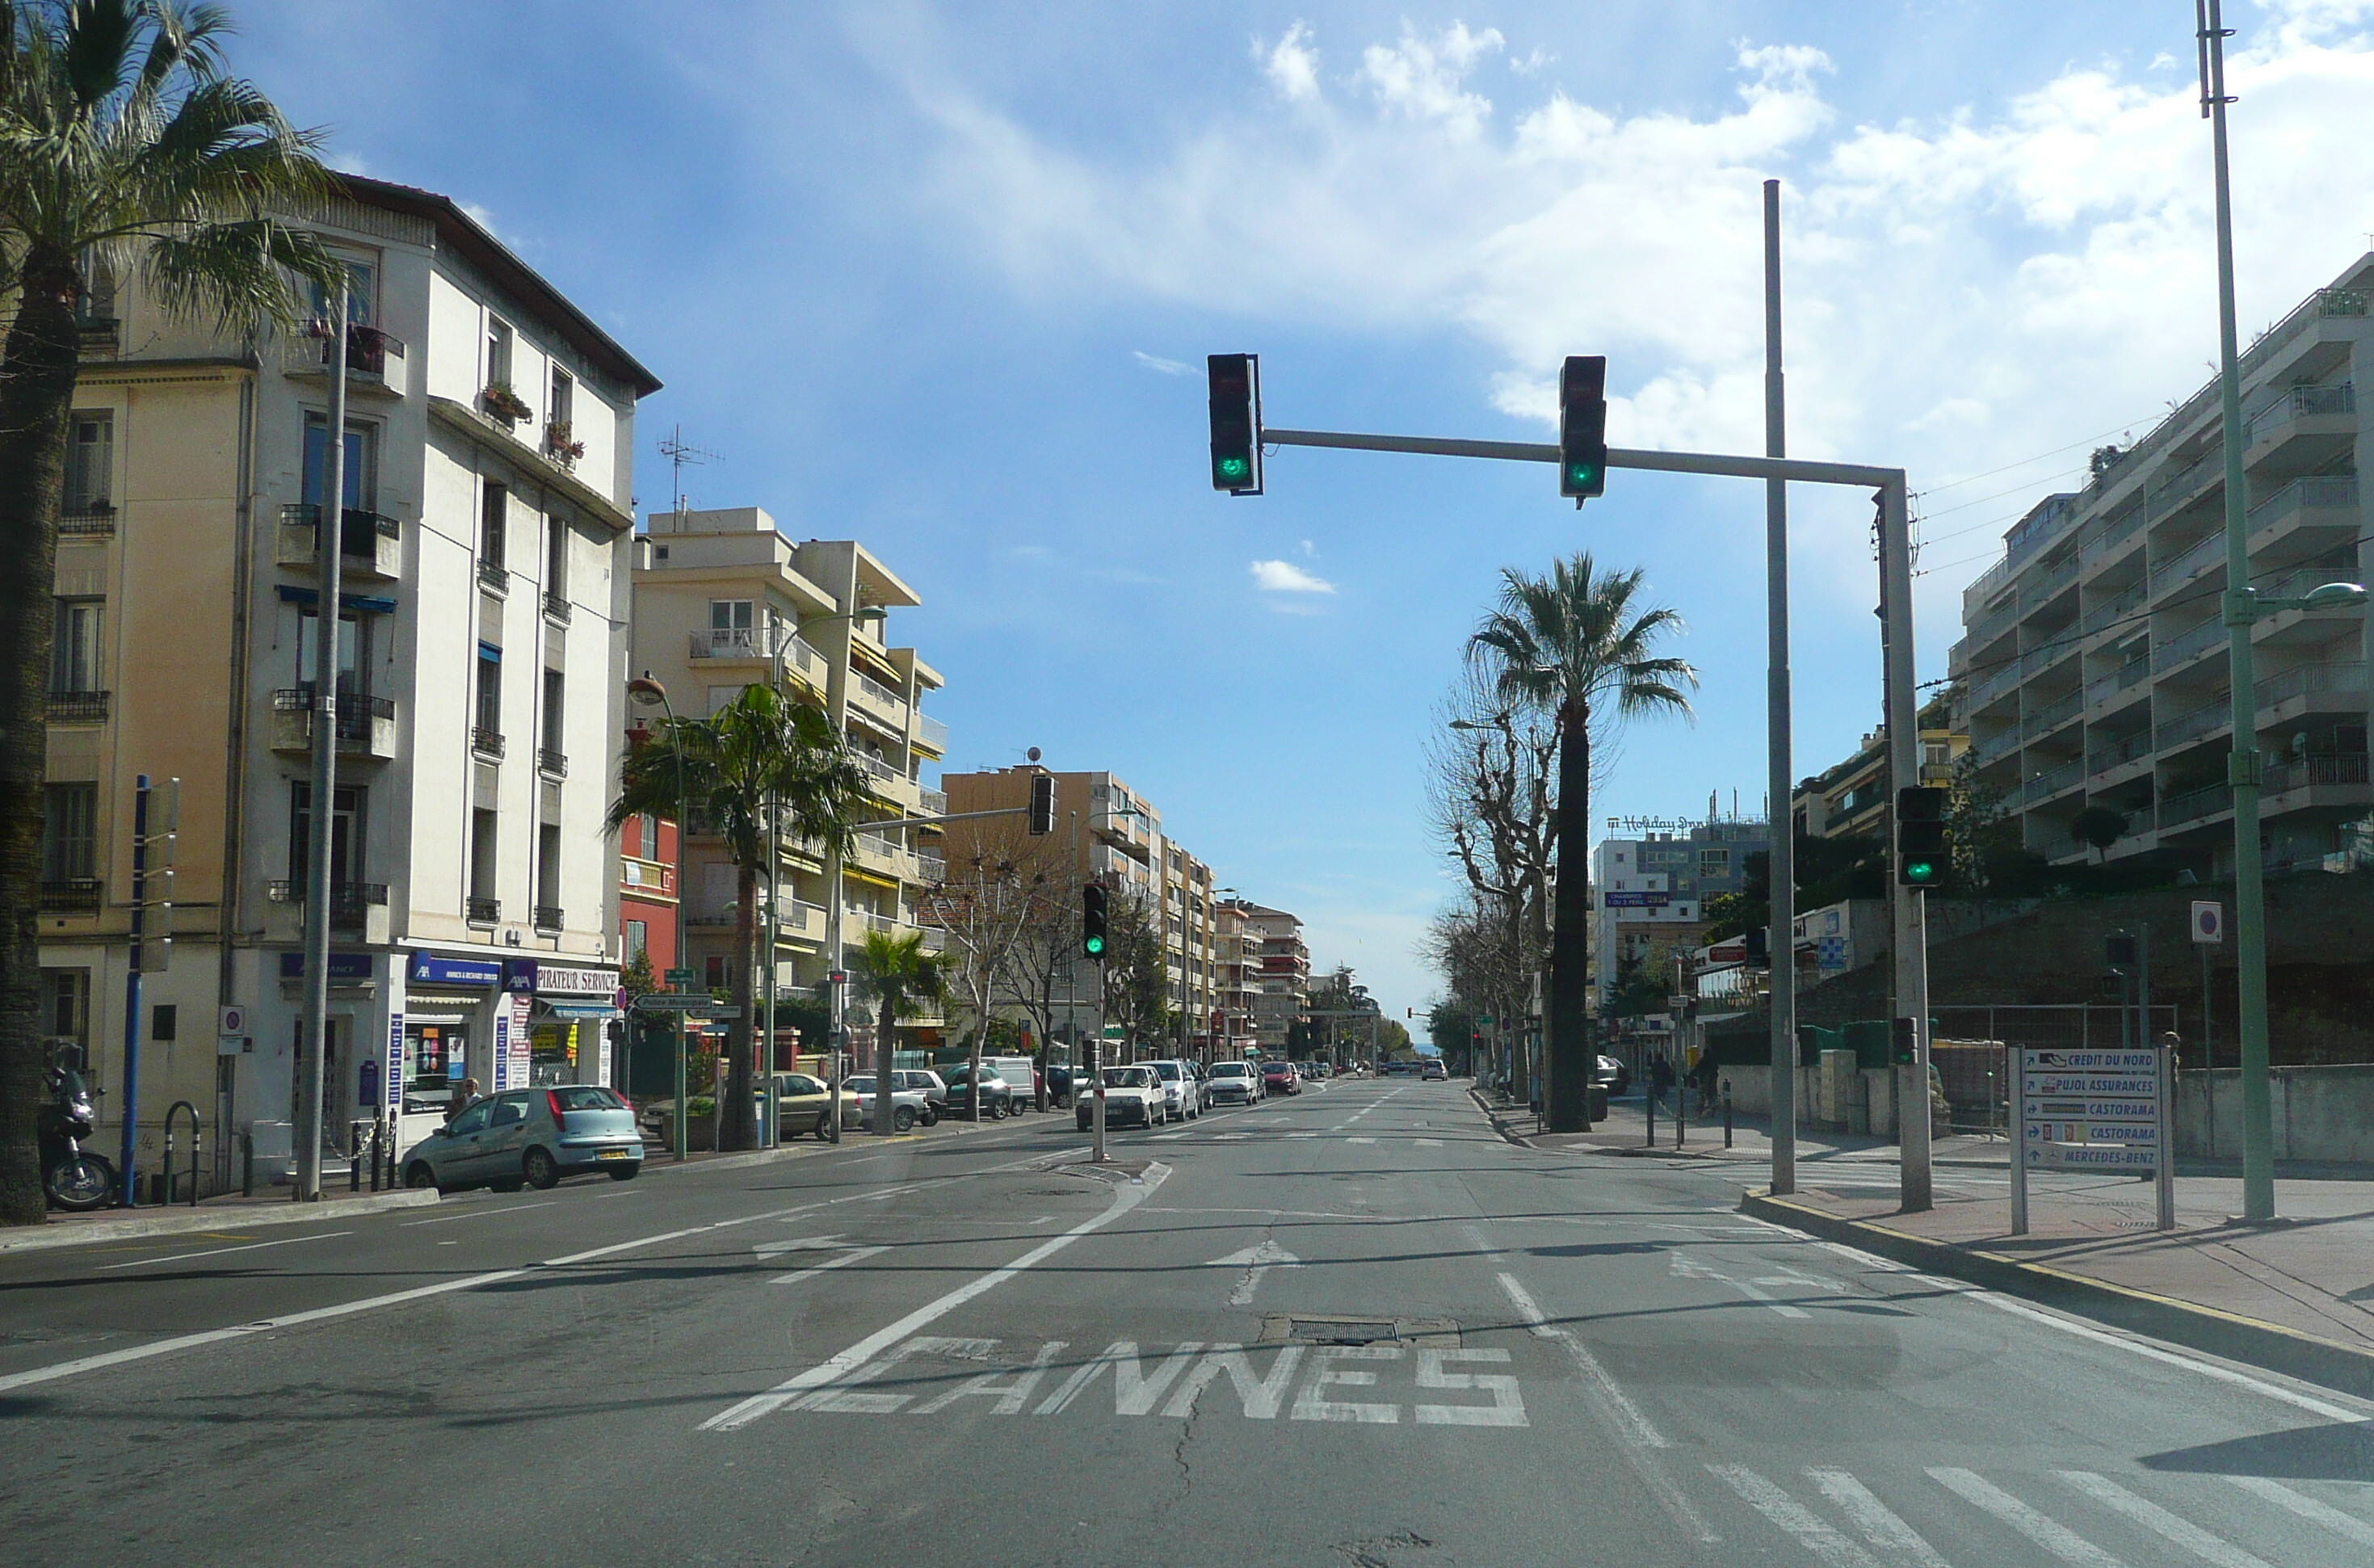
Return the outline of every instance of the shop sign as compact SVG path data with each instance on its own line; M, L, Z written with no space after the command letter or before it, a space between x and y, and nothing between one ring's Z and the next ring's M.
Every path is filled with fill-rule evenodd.
M510 1087L508 1079L510 1058L509 1044L511 1024L511 1009L507 1007L498 1007L495 1015L492 1061L493 1091L499 1092Z
M522 994L534 993L538 987L538 961L524 959L502 960L502 988L507 992Z
M341 952L334 950L329 954L329 979L334 985L370 982L373 978L374 955L369 952ZM301 982L305 977L305 954L301 951L284 951L279 954L280 977L285 982Z
M608 998L619 989L619 972L614 969L571 968L550 965L534 966L535 991L545 996L577 996Z
M531 1080L532 1042L529 1026L529 1017L532 1002L527 995L515 993L509 997L511 1024L509 1039L511 1085L515 1088L527 1086ZM498 1007L499 1015L506 1009Z
M415 953L412 958L409 977L414 983L444 984L484 987L499 984L502 978L502 965L496 961L449 958L429 953Z
M405 1035L404 1012L400 1008L391 1011L386 1064L382 1078L383 1100L391 1110L400 1110L405 1076Z

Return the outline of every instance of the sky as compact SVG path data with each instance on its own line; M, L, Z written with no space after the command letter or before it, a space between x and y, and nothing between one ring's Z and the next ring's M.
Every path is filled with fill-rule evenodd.
M1316 965L1354 964L1393 1017L1437 993L1415 947L1455 885L1424 822L1422 751L1433 713L1507 568L1539 572L1562 553L1645 572L1649 593L1687 621L1673 649L1700 671L1694 718L1637 724L1591 808L1594 819L1762 810L1765 770L1762 486L1616 471L1604 498L1574 511L1547 466L1288 449L1272 454L1261 499L1208 489L1203 355L1258 351L1273 425L1540 442L1551 438L1560 359L1607 354L1613 445L1762 451L1761 182L1781 180L1791 454L1907 468L1919 523L1918 669L1942 678L1964 586L2037 498L2078 484L2091 446L2139 435L2211 376L2216 346L2209 131L2198 112L2190 0L1604 0L1508 4L621 3L599 0L234 0L235 63L349 169L452 195L667 383L641 410L636 484L643 512L668 506L667 431L721 454L684 477L693 506L762 505L792 536L859 537L922 595L889 628L945 674L951 770L1014 765L1035 745L1053 767L1117 772L1229 887L1302 916ZM2246 339L2374 246L2374 0L2233 0L2228 11L2239 313ZM1795 774L1839 760L1878 719L1879 660L1866 495L1792 489Z

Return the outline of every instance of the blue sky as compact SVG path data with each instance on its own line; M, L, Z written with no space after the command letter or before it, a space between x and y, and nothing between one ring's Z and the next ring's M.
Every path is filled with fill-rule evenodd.
M2204 381L2215 348L2206 129L2195 112L2187 0L1500 5L608 4L239 0L237 62L351 168L454 195L606 325L669 384L643 407L638 486L645 510L668 501L654 440L674 425L725 459L687 476L694 505L764 505L792 535L861 537L923 594L892 628L946 673L952 768L1009 764L1035 744L1052 764L1120 772L1230 885L1304 915L1318 962L1352 961L1396 1015L1433 989L1410 947L1451 887L1420 819L1426 722L1501 570L1581 549L1647 576L1691 624L1678 649L1703 671L1697 722L1635 727L1593 815L1702 813L1710 792L1762 802L1761 487L1623 474L1582 513L1557 501L1547 468L1292 451L1273 457L1264 499L1215 497L1205 480L1203 354L1258 350L1275 424L1544 440L1561 355L1608 353L1616 444L1760 451L1759 182L1785 182L1792 452L1907 466L1922 520L1919 665L1940 676L1966 584L2027 504ZM2236 0L2233 77L2242 322L2266 324L2368 248L2374 225L2374 0ZM1798 774L1835 761L1877 717L1878 660L1864 498L1794 492Z

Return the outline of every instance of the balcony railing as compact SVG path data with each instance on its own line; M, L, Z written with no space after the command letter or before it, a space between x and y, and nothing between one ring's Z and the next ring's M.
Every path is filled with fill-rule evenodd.
M405 344L391 333L359 324L349 324L347 361L349 373L385 383L388 379L387 360L405 359ZM289 374L321 373L328 365L335 349L331 324L319 319L308 323L302 335L288 339L282 356L282 366Z
M565 778L568 772L568 760L564 752L551 748L539 748L537 755L538 772L546 777L556 779Z
M2147 656L2131 660L2111 674L2098 678L2089 683L2085 690L2088 704L2107 701L2135 686L2148 675L2153 667L2151 660Z
M2145 503L2146 515L2156 521L2180 509L2202 491L2204 486L2212 480L2222 477L2222 451L2213 450L2190 464L2152 489Z
M852 669L852 694L864 704L885 718L895 723L903 719L906 710L905 698L886 685Z
M2140 581L2120 595L2086 612L2080 621L2081 631L2089 634L2108 629L2135 612L2145 600L2148 584Z
M2157 807L2157 823L2163 831L2204 819L2232 808L2232 789L2229 784L2218 784L2164 798Z
M2171 560L2153 567L2149 574L2149 591L2155 598L2169 588L2191 581L2224 562L2225 540L2223 535L2213 533L2198 541Z
M2354 394L2352 384L2345 382L2332 385L2290 387L2272 404L2255 413L2250 420L2249 442L2254 445L2270 435L2274 430L2298 419L2319 416L2345 415L2354 412Z
M1970 751L1976 760L1976 765L1983 765L2016 750L2021 739L2019 728L2016 726L1974 743Z
M392 723L395 715L395 702L388 697L342 690L337 693L335 737L341 752L376 754L392 749L392 736L382 737L376 725ZM299 687L276 690L273 702L275 714L302 717L303 722L275 725L274 748L279 751L310 748L312 734L311 718L315 711L315 689L309 683Z
M104 537L112 536L116 527L116 512L112 503L103 500L70 501L61 517L58 531L61 537Z
M505 568L490 560L482 559L477 562L476 576L481 586L500 595L507 595L510 582L510 573Z
M919 712L915 713L916 738L918 743L939 754L946 754L949 737L948 725L943 721Z
M2316 695L2331 694L2361 698L2368 692L2367 666L2364 661L2338 660L2308 664L2257 680L2253 691L2258 708L2275 707L2287 701Z
M57 724L100 724L109 718L112 693L104 690L53 690L46 695L46 715L48 722Z
M40 890L40 912L45 914L97 914L101 909L102 890L100 879L91 876L41 880Z
M2076 579L2082 564L2079 555L2073 554L2023 586L2019 596L2020 611L2024 615L2049 602Z
M541 599L544 618L557 625L567 625L571 622L573 614L571 603L564 594L546 592Z
M2150 754L2154 748L2152 731L2146 728L2114 745L2087 753L2087 769L2090 773L2102 773L2125 765Z
M388 900L388 885L374 882L341 881L331 885L330 923L334 930L357 930L364 925L370 908L386 906ZM306 902L307 886L301 879L274 879L265 884L266 896L271 902L302 906Z
M471 925L492 926L499 923L501 904L498 898L471 895L465 898L465 922Z
M2214 648L2222 647L2229 638L2228 629L2218 620L2213 619L2153 648L2150 664L2155 672L2168 669Z
M1983 707L2018 686L2022 678L2021 660L2014 658L1979 681L1972 689L1970 701L1972 707Z
M2076 716L2086 704L2083 691L2073 691L2064 697L2050 703L2027 717L2022 725L2023 736L2029 740L2046 734Z
M2083 782L2086 775L2086 763L2081 758L2072 760L2028 780L2023 787L2023 800L2027 803L2034 803Z
M480 726L473 726L471 733L471 746L473 752L483 759L499 761L505 756L506 737L499 731Z
M633 856L621 856L621 889L632 889L641 896L668 897L674 893L673 868L665 862Z
M946 864L944 857L918 854L915 857L919 880L931 885L944 884L946 878Z
M537 903L532 908L532 923L535 929L541 932L557 932L562 930L565 925L565 913L563 907L556 904Z
M2262 792L2269 796L2304 787L2362 784L2368 783L2368 757L2363 752L2309 755L2287 762L2269 764L2262 769Z
M392 545L401 540L401 525L397 519L360 508L341 508L340 516L339 553L348 561L377 562L384 540ZM316 552L321 508L317 503L287 503L280 507L280 523L284 533L280 560L281 565L311 564Z
M2231 716L2229 698L2221 695L2154 726L2155 746L2162 749L2204 737L2228 725Z
M2278 525L2295 513L2312 510L2349 513L2331 520L2337 525L2355 525L2358 497L2358 484L2356 475L2309 476L2291 481L2249 510L2248 529L2252 534Z
M2080 549L2081 567L2089 567L2119 552L2143 525L2148 513L2138 497L2127 502L2116 516L2103 524L2098 534Z
M881 783L899 783L907 782L904 774L882 760L863 752L851 752L852 756L871 777Z
M930 816L946 815L948 808L947 798L944 791L924 786L919 790L920 814Z

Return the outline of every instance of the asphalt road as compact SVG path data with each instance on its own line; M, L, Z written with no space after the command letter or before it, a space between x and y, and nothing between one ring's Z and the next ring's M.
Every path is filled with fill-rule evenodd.
M1397 1568L1488 1563L2352 1566L2374 1558L2374 1406L2116 1334L1739 1217L1737 1172L1517 1149L1496 1138L1457 1084L1357 1080L1114 1142L1115 1170L1062 1168L1081 1146L1067 1114L733 1171L676 1171L326 1222L0 1256L0 1539L22 1563L567 1563L1287 1564Z

